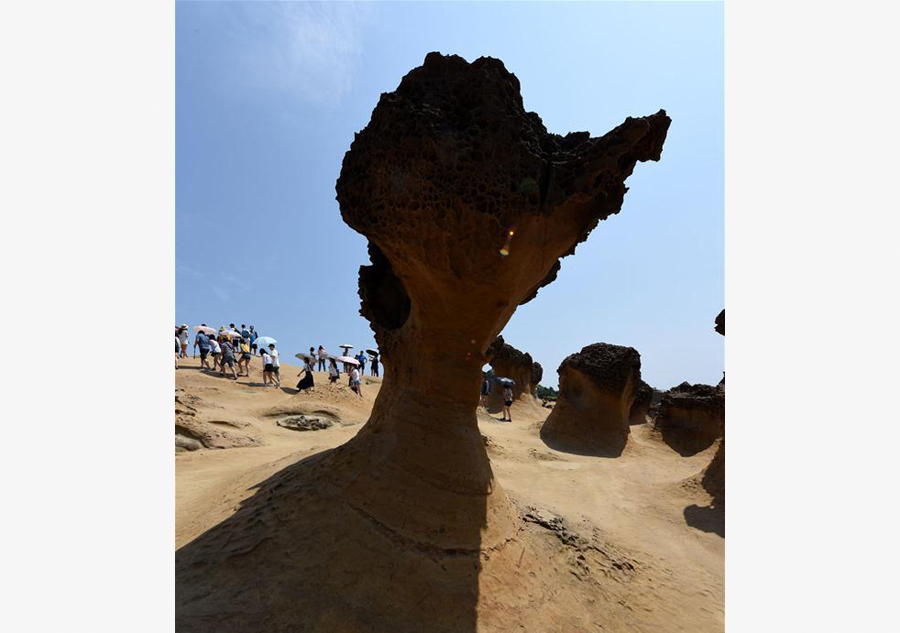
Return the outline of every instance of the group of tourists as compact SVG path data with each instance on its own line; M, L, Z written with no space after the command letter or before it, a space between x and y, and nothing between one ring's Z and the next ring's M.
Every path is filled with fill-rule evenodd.
M240 330L232 323L228 328L221 326L218 331L204 323L195 328L194 350L200 352L201 368L218 373L236 380L241 376L249 377L249 367L252 356L259 354L263 367L263 386L281 387L281 382L279 354L273 339L265 338L260 342L265 344L258 347L259 336L254 326L241 325ZM379 360L377 352L368 357L362 352L353 358L357 364L344 357L338 359L330 355L321 344L316 351L314 347L309 347L309 355L296 355L304 361L297 388L300 392L314 386L314 372L317 363L319 371L327 371L330 383L336 383L340 378L339 361L344 365L344 371L348 376L348 386L362 399L362 379L366 363L370 362L371 376L379 376ZM180 358L187 358L190 335L188 325L176 326L176 369Z
M242 325L239 331L232 322L227 330L223 325L218 331L204 324L197 327L197 333L194 340L194 349L200 351L201 367L225 375L229 372L234 380L242 376L249 376L249 366L252 355L257 353L257 344L258 334L253 326ZM264 385L280 386L278 353L273 342L259 351L264 364L263 375ZM189 338L188 325L182 324L176 331L176 340L180 346L180 354L176 354L176 368L178 357L186 358Z
M311 345L308 355L298 355L304 362L304 371L299 375L303 376L296 388L301 391L314 386L314 372L317 365L319 371L327 371L330 383L334 384L339 380L341 371L338 367L339 359L330 355L324 346L319 345L317 350ZM359 366L343 360L344 371L349 377L348 386L361 398L362 377L365 370L366 356L362 352L354 358ZM372 365L372 376L378 376L378 354L373 354L370 358Z
M510 406L512 406L514 399L514 393L509 383L502 383L503 388L502 397L503 397L502 420L512 422ZM492 381L487 373L483 372L483 380L481 388L481 405L488 411L488 398L492 391Z

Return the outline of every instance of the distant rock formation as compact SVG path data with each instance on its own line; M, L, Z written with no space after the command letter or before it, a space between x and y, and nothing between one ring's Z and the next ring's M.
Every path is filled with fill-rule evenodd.
M635 392L635 397L630 412L629 418L631 424L642 424L646 423L646 417L649 412L654 393L653 387L641 380Z
M539 362L535 361L532 366L532 372L530 388L532 395L537 396L537 388L541 381L543 376L543 368Z
M585 346L581 351L566 357L558 369L560 392L556 405L541 429L541 436L548 445L561 450L618 455L624 448L630 431L629 426L630 414L637 391L642 383L640 371L640 355L634 348L600 343Z
M409 71L395 91L382 94L367 126L357 134L344 158L336 189L342 219L369 241L370 264L359 269L360 313L369 321L385 362L382 386L367 424L345 445L287 467L262 487L231 517L176 553L178 631L205 630L475 631L480 578L507 576L518 605L548 586L544 573L526 572L539 558L534 542L521 538L522 548L503 547L522 535L523 520L493 473L477 422L478 393L488 348L518 307L556 278L560 258L571 254L600 222L621 209L628 179L638 161L659 160L670 122L664 111L643 118L631 118L596 139L585 131L561 136L547 132L539 116L524 109L518 80L498 59L482 58L470 63L460 57L429 53L422 66Z
M723 390L715 386L684 382L664 393L653 421L654 428L662 432L666 441L682 454L692 454L703 450L724 434L725 412L725 398Z
M521 351L504 341L503 336L499 336L491 343L484 355L488 359L496 377L505 377L514 381L516 385L512 388L514 400L518 400L522 397L533 395L532 383L534 364L531 355ZM488 398L488 411L493 412L498 412L502 410L503 402L503 387L495 383Z
M725 334L725 309L723 309L715 319L715 330L719 333L724 336ZM723 376L721 380L718 384L724 391L725 381L725 373L723 370Z

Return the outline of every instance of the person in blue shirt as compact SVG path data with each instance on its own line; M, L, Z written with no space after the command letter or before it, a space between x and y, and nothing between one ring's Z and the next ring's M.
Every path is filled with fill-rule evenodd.
M366 355L361 350L356 357L360 364L359 369L361 377L365 372Z
M257 350L257 345L256 341L258 337L258 333L255 330L253 325L249 325L250 341L250 346L251 354L256 354Z
M211 369L207 360L207 356L210 350L210 344L208 336L204 332L199 331L195 339L194 345L199 348L201 359L201 367Z

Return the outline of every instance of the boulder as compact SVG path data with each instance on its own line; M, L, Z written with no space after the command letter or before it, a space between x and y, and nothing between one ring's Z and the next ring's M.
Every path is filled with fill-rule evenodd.
M585 346L579 353L568 356L558 368L560 392L556 405L541 429L541 437L552 447L580 452L620 455L625 446L629 433L630 414L637 390L641 384L640 355L634 348L601 343Z

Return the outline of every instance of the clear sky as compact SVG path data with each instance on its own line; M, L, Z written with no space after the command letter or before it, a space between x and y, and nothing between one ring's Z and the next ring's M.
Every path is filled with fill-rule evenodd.
M484 55L498 58L519 78L526 110L538 112L550 132L588 131L598 137L630 116L643 116L664 108L673 119L660 163L638 163L620 214L602 222L572 256L564 259L558 279L517 311L503 332L505 339L544 365L544 385L557 386L556 369L564 357L595 341L635 347L641 354L643 379L662 390L684 381L717 384L724 368L724 338L713 332L714 318L724 306L724 64L722 4L709 2L559 3L362 3L178 2L176 13L176 323L220 325L245 323L278 340L283 355L323 344L332 352L343 342L362 348L374 346L373 333L358 312L357 267L368 262L365 239L342 223L334 189L343 157L356 133L366 125L381 93L395 90L402 76L422 62L429 51L460 55L470 61Z

